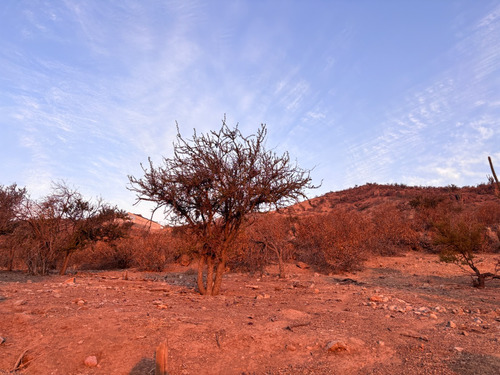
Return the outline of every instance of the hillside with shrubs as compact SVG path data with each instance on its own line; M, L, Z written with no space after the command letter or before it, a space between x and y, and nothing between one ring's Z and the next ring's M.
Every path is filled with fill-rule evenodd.
M384 185L369 183L362 186L326 194L277 211L252 214L246 221L244 229L236 241L227 266L230 271L264 273L267 265L280 264L280 276L285 277L285 263L302 262L322 273L335 273L360 270L367 259L378 255L389 256L411 251L434 253L446 253L446 238L451 239L465 226L474 232L471 247L475 254L484 252L500 253L500 200L496 197L493 185L483 184L473 187L413 187L402 185ZM121 218L132 227L114 238L98 238L74 249L69 264L69 271L96 269L121 269L134 268L141 271L163 272L169 265L180 264L186 267L196 262L196 247L200 245L194 241L187 227L163 227L140 216L129 213ZM35 244L26 238L26 231L17 230L3 231L1 238L1 267L38 273L32 266ZM39 257L51 257L45 261L48 272L59 270L66 257L66 252L43 253L44 248L38 248ZM21 216L17 216L18 224L27 220Z

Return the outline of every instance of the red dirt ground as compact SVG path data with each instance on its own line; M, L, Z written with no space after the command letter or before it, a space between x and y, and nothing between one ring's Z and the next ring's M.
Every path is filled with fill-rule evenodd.
M455 266L438 262L436 256L410 252L404 256L374 259L366 263L365 270L352 274L326 276L288 264L289 278L279 280L273 267L261 278L244 274L226 274L222 294L216 297L202 297L195 292L195 274L193 269L176 266L166 273L127 272L123 271L88 272L67 276L34 277L19 273L0 271L0 336L5 340L0 346L0 374L11 374L18 359L27 349L17 374L154 374L154 353L158 343L168 341L169 374L500 374L500 280L490 281L484 290L472 289L470 279ZM84 362L89 355L97 358L97 367L87 367ZM487 263L493 262L493 257L487 256Z

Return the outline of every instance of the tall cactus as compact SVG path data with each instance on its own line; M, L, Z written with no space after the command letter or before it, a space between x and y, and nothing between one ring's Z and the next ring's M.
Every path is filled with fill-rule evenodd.
M495 193L500 199L500 183L494 169L492 161L490 156L488 156L488 158L490 166L495 184Z

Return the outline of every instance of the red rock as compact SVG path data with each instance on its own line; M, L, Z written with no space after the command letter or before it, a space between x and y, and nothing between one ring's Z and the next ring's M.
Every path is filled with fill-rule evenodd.
M84 364L88 367L96 367L98 363L96 356L89 356L85 359Z

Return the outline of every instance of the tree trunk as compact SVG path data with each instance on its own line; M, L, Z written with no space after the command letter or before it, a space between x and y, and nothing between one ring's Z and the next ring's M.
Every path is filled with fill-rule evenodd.
M15 256L15 251L13 247L11 247L9 253L9 258L7 268L8 271L12 271L13 269L14 260Z
M225 260L220 260L217 266L214 283L213 294L211 295L218 295L220 291L222 280L223 275L225 271Z
M198 268L197 283L200 294L205 295L211 295L211 296L219 294L221 286L222 280L223 275L225 271L225 260L220 260L216 261L212 256L208 255L201 255L200 258ZM203 277L205 266L207 270L206 278Z
M200 294L204 295L207 294L206 287L205 289L203 278L203 272L205 267L206 261L206 256L202 255L201 254L199 261L198 268L197 283Z
M285 264L283 260L282 254L279 254L278 256L279 274L279 278L281 279L286 278Z
M213 291L214 289L214 259L209 255L201 255L199 261L198 270L197 283L200 294L205 295L214 295ZM207 269L205 281L203 276L205 268Z
M485 288L485 276L481 274L479 274L478 276L477 274L477 279L474 286L478 288Z
M213 295L214 275L214 262L213 258L209 255L208 254L207 261L207 266L206 287L206 294L209 295Z
M62 267L60 271L60 275L65 275L66 273L67 267L69 263L69 260L71 253L70 251L66 251L65 258Z
M284 249L273 245L272 247L271 247L275 254L278 260L279 272L279 278L281 279L286 278L286 274L284 258Z

